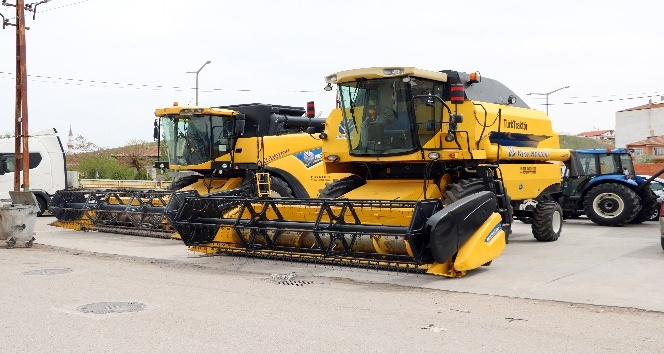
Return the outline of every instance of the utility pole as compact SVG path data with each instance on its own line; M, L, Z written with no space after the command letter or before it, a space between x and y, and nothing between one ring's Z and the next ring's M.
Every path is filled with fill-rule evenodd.
M541 95L546 96L546 104L545 102L546 108L546 113L548 117L549 103L549 95L556 92L570 87L571 86L565 86L546 93L527 93L527 95Z
M27 91L26 53L25 22L25 15L24 0L17 0L16 9L16 109L16 126L15 128L16 136L14 191L20 191L20 181L18 175L18 166L22 166L23 184L23 191L29 191L29 156L28 133L28 114Z
M3 29L8 25L12 25L16 27L16 67L15 80L16 84L15 99L15 144L14 167L14 191L21 191L22 186L23 191L29 191L30 182L29 175L28 111L27 92L26 46L26 40L25 31L28 29L25 24L25 10L33 12L33 20L38 6L51 0L45 0L35 3L25 4L25 0L17 0L15 5L8 4L6 0L2 0L2 5L9 6L14 6L16 10L16 23L12 24L2 15ZM23 182L21 185L21 174Z

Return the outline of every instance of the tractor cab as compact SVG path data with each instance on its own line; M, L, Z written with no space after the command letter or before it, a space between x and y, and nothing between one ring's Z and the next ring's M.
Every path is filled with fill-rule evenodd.
M641 178L635 174L634 168L631 156L626 149L589 149L585 150L576 150L571 152L571 158L567 163L564 172L563 189L564 187L564 195L568 197L580 196L589 185L605 180L623 180L625 183L637 185L642 183Z

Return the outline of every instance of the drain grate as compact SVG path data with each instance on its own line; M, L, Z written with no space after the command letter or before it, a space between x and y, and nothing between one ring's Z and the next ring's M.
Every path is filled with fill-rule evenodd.
M42 269L27 271L22 274L26 275L54 275L70 273L72 270L68 268L56 268L54 269Z
M285 281L280 281L276 284L282 285L301 286L303 286L313 284L313 282L312 281L292 280L289 280Z
M100 303L95 303L79 306L78 310L85 313L100 314L120 313L133 312L137 312L142 310L146 308L145 304L138 302L98 302Z

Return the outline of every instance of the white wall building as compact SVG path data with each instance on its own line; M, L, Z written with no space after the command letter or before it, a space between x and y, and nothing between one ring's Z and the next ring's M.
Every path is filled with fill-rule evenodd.
M664 102L653 103L652 100L649 104L622 110L616 113L615 138L615 148L626 147L627 144L643 140L653 136L664 135Z

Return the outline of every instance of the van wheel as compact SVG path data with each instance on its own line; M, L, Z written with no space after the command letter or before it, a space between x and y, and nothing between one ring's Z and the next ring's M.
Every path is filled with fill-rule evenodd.
M42 216L45 211L47 210L48 206L48 204L46 200L41 196L36 195L36 199L38 204L39 210L37 214L37 216Z

